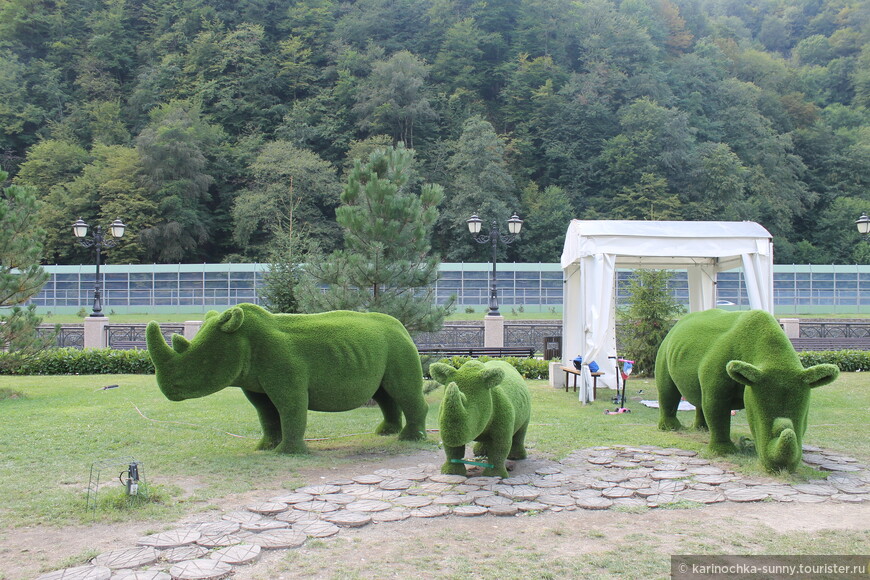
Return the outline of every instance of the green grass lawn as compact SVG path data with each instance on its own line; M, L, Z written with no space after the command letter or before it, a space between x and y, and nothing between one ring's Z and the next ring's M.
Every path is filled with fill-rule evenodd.
M426 442L399 442L393 437L381 437L370 434L381 418L377 407L367 407L344 413L309 413L307 438L324 440L310 442L311 456L285 456L253 450L261 435L255 413L238 389L228 389L208 397L181 402L168 402L158 390L153 375L103 375L50 377L0 377L0 526L12 527L28 523L59 525L93 521L117 521L128 516L113 503L102 503L96 511L86 510L85 499L92 465L112 461L100 471L101 482L115 481L128 457L143 463L145 479L158 501L137 509L137 518L169 520L194 510L209 509L210 503L229 494L259 489L292 489L304 483L300 469L338 467L343 464L437 448L438 434L430 433ZM576 394L548 387L544 381L529 381L533 396L533 417L527 440L533 454L559 459L574 449L607 444L652 445L700 450L706 441L706 434L691 432L660 432L656 428L658 410L642 406L635 400L656 398L654 383L643 379L629 380L629 414L607 416L603 411L613 405L606 399L587 406L579 405ZM835 384L814 391L809 428L804 441L870 461L870 390L862 373L845 373ZM437 429L437 410L443 388L427 395L430 405L428 428ZM743 412L734 419L733 437L750 436ZM736 457L736 468L752 474L757 469L751 459ZM803 467L795 478L816 477L818 473ZM682 422L690 424L693 413L684 413Z

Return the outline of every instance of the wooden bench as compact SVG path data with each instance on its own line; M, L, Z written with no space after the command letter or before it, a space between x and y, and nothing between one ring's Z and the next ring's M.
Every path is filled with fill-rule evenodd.
M560 369L565 372L566 376L565 383L566 381L565 390L567 393L569 387L568 380L570 375L573 375L573 389L575 393L577 390L577 377L581 375L582 372L573 367L560 366ZM605 373L599 371L597 372L590 372L593 379L593 399L597 399L597 378Z
M509 356L527 358L533 358L535 355L535 347L418 347L418 351L420 355L428 355L444 357L461 356L467 356L473 358L477 358L482 356L497 357L507 357Z
M827 351L852 350L870 350L870 337L828 337L824 338L812 337L790 338L796 351Z

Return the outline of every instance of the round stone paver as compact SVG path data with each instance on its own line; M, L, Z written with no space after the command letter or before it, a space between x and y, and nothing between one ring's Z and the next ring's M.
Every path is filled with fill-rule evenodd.
M300 511L315 513L328 513L340 509L338 505L325 501L312 500L311 501L293 504L293 508Z
M315 485L311 486L307 486L301 487L295 490L298 493L305 493L316 496L342 492L341 491L341 487L333 485Z
M158 554L154 547L147 547L131 548L115 550L101 554L94 558L92 562L95 566L104 566L113 569L118 569L133 568L150 564L156 562L158 558Z
M702 490L687 490L682 492L677 496L681 499L706 504L717 503L725 500L725 495L718 491L712 490L708 491Z
M798 492L806 494L822 496L830 496L836 494L837 492L836 488L828 485L812 484L798 484L791 486Z
M282 502L265 502L252 505L245 508L252 512L263 515L275 515L284 511L287 511L288 505Z
M369 513L357 512L346 510L341 510L323 516L323 520L342 527L362 527L372 522L372 515Z
M467 477L462 475L448 474L438 474L429 477L429 480L436 483L459 484L464 483L467 479Z
M391 504L385 501L373 500L359 500L346 505L345 508L350 511L367 512L365 513L384 511L391 508Z
M386 480L377 485L381 489L389 491L394 491L398 490L400 491L409 489L413 484L412 480L406 479L393 479L389 480Z
M725 490L724 494L726 499L733 502L752 502L761 501L770 497L768 493L762 490L757 490L753 488L739 488L737 489L733 489Z
M195 545L188 545L175 548L166 549L159 552L160 559L170 563L176 563L188 560L192 560L200 558L206 555L209 550L203 546Z
M545 504L535 501L522 501L514 503L514 505L520 511L522 512L543 511L550 507Z
M433 498L426 496L403 496L394 500L393 503L400 506L411 509L421 508L433 504Z
M300 532L309 537L320 538L328 537L336 534L340 531L339 527L332 523L324 521L311 521L309 522L300 522L294 525L293 530Z
M411 517L424 518L430 518L439 517L447 515L451 512L451 508L444 505L431 505L416 509L409 510Z
M451 494L444 495L434 498L433 504L438 505L445 505L449 506L454 505L459 505L464 503L468 503L470 500L463 495Z
M228 564L216 560L206 559L197 559L178 563L171 567L169 573L174 580L215 580L224 577L232 572L232 567Z
M396 522L405 520L411 517L410 510L398 508L395 508L383 511L371 513L372 521L378 523Z
M593 510L601 510L610 508L613 504L613 501L609 499L601 497L587 497L575 500L578 508Z
M112 570L104 566L97 566L88 565L62 569L39 576L36 580L108 580L112 575Z
M122 571L116 574L112 578L112 580L172 580L171 576L166 572L159 570L147 570L145 571L127 571L129 572Z
M244 524L242 524L242 529L246 531L257 533L273 530L289 528L291 523L287 522L272 519L263 519L258 521Z
M684 478L688 477L692 475L684 471L674 470L656 470L649 475L650 479L658 481L659 480L672 480Z
M291 524L303 521L317 520L319 517L318 513L309 512L298 510L292 510L277 515L275 518L277 521L286 522Z
M276 502L288 504L293 504L300 503L313 500L315 496L311 494L305 493L298 493L298 492L272 498L268 501L272 502Z
M792 501L802 503L821 503L827 501L830 496L824 495L818 495L803 493L799 493L794 495L789 496L785 496L785 498L788 498L787 501Z
M519 508L514 504L503 505L493 506L487 509L491 515L502 517L507 517L516 515L519 511Z
M254 544L243 544L224 548L210 554L209 558L217 561L235 565L246 564L253 562L259 558L261 551L261 546Z
M612 487L602 491L602 496L611 499L632 497L635 493L636 490L629 489L621 487ZM540 497L538 501L542 501Z
M485 507L491 507L499 505L506 505L512 503L512 501L506 497L495 495L490 495L488 496L478 497L474 499L474 503L480 506Z
M538 497L536 501L549 506L568 507L577 505L575 499L569 495L559 494L545 494Z
M464 517L472 517L484 515L490 511L488 509L481 506L475 505L465 505L453 508L453 514Z
M295 548L301 546L307 540L307 536L300 531L289 529L284 529L280 530L273 530L252 535L248 540L249 543L259 546L263 549L280 549Z
M402 492L397 490L385 490L377 489L358 496L358 500L370 500L386 502L394 500L402 496Z
M144 546L148 546L161 549L178 547L195 543L200 538L201 533L197 531L188 529L181 529L164 532L141 538L137 541L137 545Z
M196 543L207 548L219 548L241 543L243 542L242 538L234 533L230 534L224 533L203 533Z
M382 482L385 478L377 475L371 474L366 474L368 475L363 475L352 478L355 483L365 485L376 485Z

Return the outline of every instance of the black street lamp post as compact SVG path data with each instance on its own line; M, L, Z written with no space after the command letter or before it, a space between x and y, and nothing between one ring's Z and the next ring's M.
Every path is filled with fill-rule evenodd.
M94 317L102 317L101 289L100 268L102 249L115 246L124 233L126 226L117 218L108 228L111 237L105 237L100 226L96 226L90 240L87 236L89 227L80 217L72 226L74 235L80 245L87 248L94 247L96 251L96 273L94 295L93 311L89 316Z
M864 212L859 219L855 222L858 230L861 235L868 236L870 233L870 217Z
M500 234L497 222L493 219L489 235L480 235L482 220L475 214L465 221L474 240L480 244L490 243L492 248L492 268L489 307L488 316L500 316L497 293L496 273L497 253L497 245L499 241L507 245L513 243L519 236L523 222L515 212L508 221L509 235Z

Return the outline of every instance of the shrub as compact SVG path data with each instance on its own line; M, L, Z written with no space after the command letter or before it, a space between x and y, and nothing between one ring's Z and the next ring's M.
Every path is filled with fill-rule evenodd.
M843 372L851 372L866 371L870 370L870 351L858 350L841 350L839 351L807 351L798 353L802 364L806 367L824 363L834 364Z
M476 359L483 363L492 360L502 360L512 365L525 379L548 379L549 361L531 358L507 357L499 359L493 357L483 356ZM473 358L464 356L452 356L454 357L442 358L437 361L450 365L457 369ZM428 365L425 366L428 373Z
M89 349L81 350L73 348L61 348L44 351L18 365L0 365L3 368L11 366L4 374L26 375L115 374L154 374L154 368L148 352L144 350ZM0 358L14 357L15 353L1 353Z

